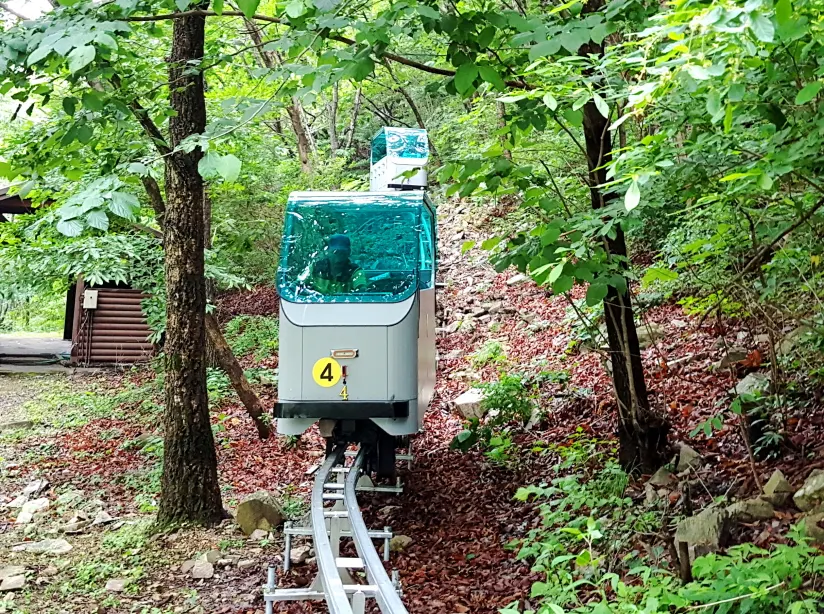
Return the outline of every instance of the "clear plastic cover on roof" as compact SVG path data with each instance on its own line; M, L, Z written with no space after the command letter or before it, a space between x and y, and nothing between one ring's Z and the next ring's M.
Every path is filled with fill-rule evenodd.
M283 300L299 303L371 302L376 303L396 302L408 298L419 288L432 287L434 260L434 215L423 192L347 193L296 192L290 195L287 206L277 288Z
M371 160L373 164L387 156L397 161L424 161L428 159L429 150L427 133L424 129L384 127L373 138L371 146Z

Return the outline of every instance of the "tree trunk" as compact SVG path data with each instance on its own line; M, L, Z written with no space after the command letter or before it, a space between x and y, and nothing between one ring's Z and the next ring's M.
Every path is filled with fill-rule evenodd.
M335 83L332 91L332 98L329 110L329 132L330 152L333 157L336 153L339 146L338 140L337 129L338 91L338 83Z
M157 521L162 527L181 523L216 524L224 518L217 473L217 461L209 416L204 355L205 343L205 309L203 183L197 167L203 152L197 149L187 153L178 150L168 157L166 167L166 207L164 225L165 271L167 294L167 308L165 397L166 403L163 419L165 440L161 492ZM191 71L191 64L203 58L205 17L200 14L175 19L169 63L169 80L179 86L169 90L170 106L176 112L169 120L170 144L173 149L189 135L203 133L206 126L206 112L202 74Z
M352 116L347 131L345 148L348 150L352 148L357 122L362 100L362 88L358 87L353 105Z
M204 186L203 200L204 204L204 249L209 250L212 246L211 238L212 218L212 206L208 186ZM206 365L210 368L216 368L220 366L220 362L215 345L212 341L212 335L209 334L207 324L206 349ZM205 278L206 298L207 305L213 304L216 294L215 284L213 279Z
M286 105L286 110L290 120L296 139L299 159L301 164L301 168L304 173L311 173L312 169L310 155L315 149L313 141L306 125L301 103L296 97L292 97L292 104ZM277 53L263 49L264 44L262 31L254 21L246 18L244 20L250 38L255 46L255 54L259 64L263 67L272 69L282 64L281 57Z
M667 435L670 427L666 420L650 409L630 293L611 286L604 300L605 316L614 388L619 414L619 462L626 471L652 473L666 463L668 450ZM592 209L602 210L615 198L615 194L600 187L607 183L606 166L611 160L612 150L608 119L599 112L594 102L590 101L583 108L583 123ZM605 237L605 248L612 259L620 259L621 266L626 267L627 251L624 234L619 225L615 225L615 238ZM604 46L591 43L582 47L580 52L584 57L603 54ZM594 12L603 6L603 0L596 0L585 5L583 12ZM604 86L596 79L593 84L596 93Z
M243 370L221 332L217 320L213 314L207 314L205 322L208 338L215 354L216 359L228 376L241 401L247 409L247 413L252 417L261 439L267 438L270 433L268 415L260 400L252 388L244 374Z

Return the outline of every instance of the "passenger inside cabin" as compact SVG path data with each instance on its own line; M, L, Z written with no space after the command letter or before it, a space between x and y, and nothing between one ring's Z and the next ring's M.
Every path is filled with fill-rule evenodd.
M324 255L312 264L309 280L311 286L317 291L323 294L345 294L365 288L368 283L363 269L351 261L351 243L348 236L341 234L335 234L330 237Z

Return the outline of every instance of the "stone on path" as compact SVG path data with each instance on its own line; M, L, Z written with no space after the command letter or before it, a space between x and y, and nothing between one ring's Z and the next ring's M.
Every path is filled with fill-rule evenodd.
M786 335L779 345L777 353L784 355L792 353L797 347L805 342L808 337L813 331L813 329L803 324Z
M221 559L221 550L210 550L201 556L200 559L208 562L209 563L214 565L217 561Z
M805 481L801 489L796 492L793 499L797 507L802 511L811 511L820 505L824 504L824 471L820 470L814 470Z
M803 518L805 529L805 534L814 544L824 546L824 511L806 515Z
M250 541L260 541L268 539L269 533L268 531L261 529L255 529L249 536Z
M129 579L118 578L114 578L107 581L105 588L106 592L122 592L126 589L130 582Z
M793 493L792 486L781 471L776 469L773 473L768 481L764 486L764 497L774 505L779 506L785 505Z
M749 374L737 383L734 389L734 393L739 395L746 394L759 394L764 395L769 393L771 385L771 380L768 374L754 372Z
M196 562L195 560L187 560L182 563L180 567L180 571L185 574L190 572L194 566Z
M714 366L715 370L727 369L731 366L748 358L748 352L745 348L731 347L726 353Z
M25 575L20 575L10 576L3 579L0 583L0 591L6 591L19 590L25 587L26 580Z
M48 488L49 484L47 480L43 479L38 479L28 484L23 490L23 494L30 497L35 496L44 491Z
M302 546L295 546L291 548L290 553L290 561L292 565L300 565L306 562L310 555L311 549L310 545L304 545Z
M276 498L266 491L260 491L248 496L238 505L235 516L235 521L246 535L251 535L257 528L268 532L273 530L285 520L280 506Z
M23 544L19 546L14 546L13 551L25 551L37 554L52 554L54 555L65 554L72 550L72 546L64 539L45 539L41 541Z
M414 540L410 537L405 535L397 535L391 538L389 546L390 548L390 552L398 552L402 551L412 544Z
M91 524L92 526L96 526L109 523L117 520L109 514L104 510L99 510Z
M27 502L28 498L26 495L20 495L8 503L4 506L11 509L17 509L22 508L25 503Z
M737 502L727 507L727 512L732 520L738 522L752 522L758 520L768 520L774 518L775 512L772 504L767 500L760 498L751 499Z
M520 273L508 279L506 283L508 286L512 286L519 285L526 282L530 279L527 275L521 274Z
M651 322L637 327L637 332L639 347L643 349L651 345L656 341L664 337L665 336L665 332L662 326L656 323Z
M707 508L697 515L685 519L677 525L675 536L676 543L685 542L689 544L690 549L696 557L706 553L715 551L725 544L729 533L729 516L727 510L715 508Z
M459 414L465 419L470 419L475 418L479 420L484 417L485 411L482 407L482 402L485 397L484 393L478 389L473 388L466 391L452 401L453 405Z
M256 561L248 559L238 561L237 566L238 570L244 570L252 568L256 566Z
M680 473L689 469L698 467L701 463L702 459L701 455L695 450L689 446L682 443L680 446L679 457L676 470Z
M8 566L0 568L0 581L13 576L24 575L26 572L26 568L22 566Z
M655 487L661 487L672 486L674 481L674 475L670 471L663 467L662 467L652 475L647 483Z
M30 501L27 501L22 507L15 521L16 524L29 524L33 519L35 513L49 509L49 500L46 498L41 498Z
M194 579L211 579L214 575L214 566L209 562L200 560L195 562L191 569L191 574Z

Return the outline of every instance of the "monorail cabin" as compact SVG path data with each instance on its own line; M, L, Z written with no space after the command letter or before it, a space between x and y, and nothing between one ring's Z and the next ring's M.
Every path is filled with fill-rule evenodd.
M344 432L357 441L359 431L378 431L391 438L417 433L435 390L435 314L436 220L434 207L425 192L426 132L384 128L376 137L382 153L373 163L372 192L295 192L288 199L278 279L281 300L279 401L274 409L279 433L299 434L320 419L324 436L331 437L328 427L333 426L339 440Z

